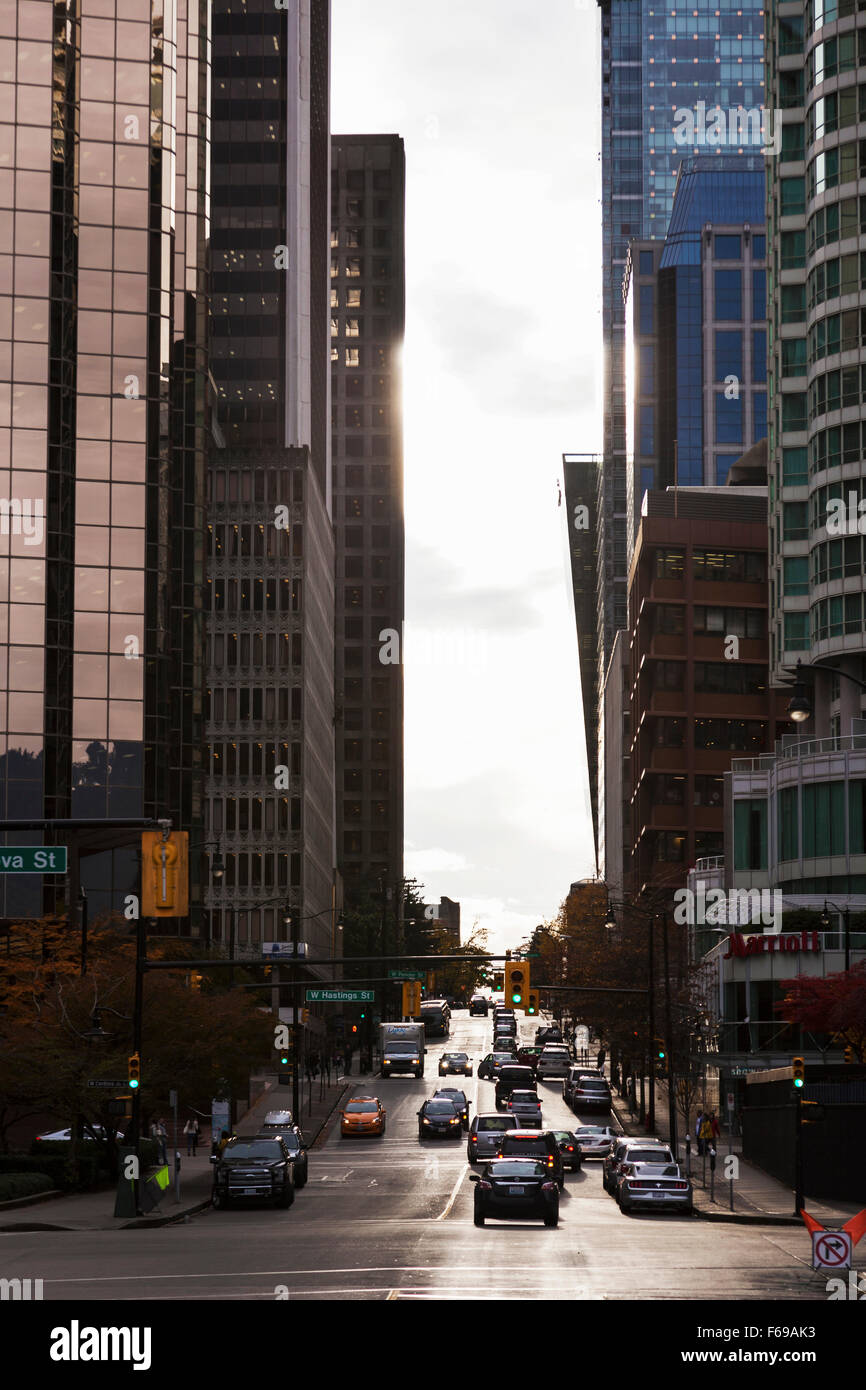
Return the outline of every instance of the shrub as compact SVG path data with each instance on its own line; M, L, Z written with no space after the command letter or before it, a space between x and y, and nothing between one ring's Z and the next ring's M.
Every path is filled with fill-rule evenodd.
M12 1172L0 1175L0 1202L35 1195L39 1193L54 1190L55 1185L51 1177L44 1173L36 1172Z

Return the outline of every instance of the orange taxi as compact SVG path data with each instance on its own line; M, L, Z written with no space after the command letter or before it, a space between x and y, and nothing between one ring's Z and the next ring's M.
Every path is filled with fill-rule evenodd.
M349 1101L341 1112L341 1136L372 1134L379 1135L385 1134L386 1112L377 1096L356 1096Z

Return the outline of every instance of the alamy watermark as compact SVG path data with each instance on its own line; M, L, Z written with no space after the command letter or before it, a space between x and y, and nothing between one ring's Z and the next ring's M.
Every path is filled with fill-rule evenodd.
M44 523L45 511L43 499L20 498L0 498L0 534L5 535L11 534L24 536L25 545L41 545L44 535Z
M712 148L727 147L760 149L766 154L780 154L782 133L782 113L780 109L736 107L726 110L720 106L709 106L703 101L698 101L694 108L677 108L674 113L673 137L676 143L683 146Z
M673 917L677 924L720 926L725 925L778 927L781 923L783 906L781 890L734 889L708 888L700 883L695 892L685 887L674 892L675 907Z

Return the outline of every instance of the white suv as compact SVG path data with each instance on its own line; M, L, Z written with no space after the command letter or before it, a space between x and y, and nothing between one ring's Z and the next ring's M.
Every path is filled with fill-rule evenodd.
M538 1079L549 1077L566 1078L572 1063L568 1047L562 1044L549 1044L543 1046L538 1061L536 1073Z

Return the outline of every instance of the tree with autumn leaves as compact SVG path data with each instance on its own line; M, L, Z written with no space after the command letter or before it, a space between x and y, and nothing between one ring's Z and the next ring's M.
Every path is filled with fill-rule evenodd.
M866 1062L866 961L861 961L850 969L823 977L802 974L781 983L786 993L776 1006L777 1011L790 1023L798 1024L811 1032L830 1036L839 1048L851 1047L858 1062Z
M116 1169L115 1131L118 1121L106 1111L113 1090L88 1087L89 1080L126 1078L128 1058L132 1050L136 942L128 922L99 922L89 929L87 974L80 975L79 940L64 921L46 919L13 926L0 962L0 1151L7 1152L10 1127L31 1116L51 1114L73 1128L79 1119L98 1134L110 1172ZM255 990L228 989L225 970L194 974L181 967L145 973L141 1063L143 1124L168 1112L169 1091L176 1088L185 1106L205 1107L215 1094L246 1096L250 1071L273 1056L273 1016ZM165 938L149 941L149 960L187 956L189 942ZM243 967L236 967L235 980L243 981Z

